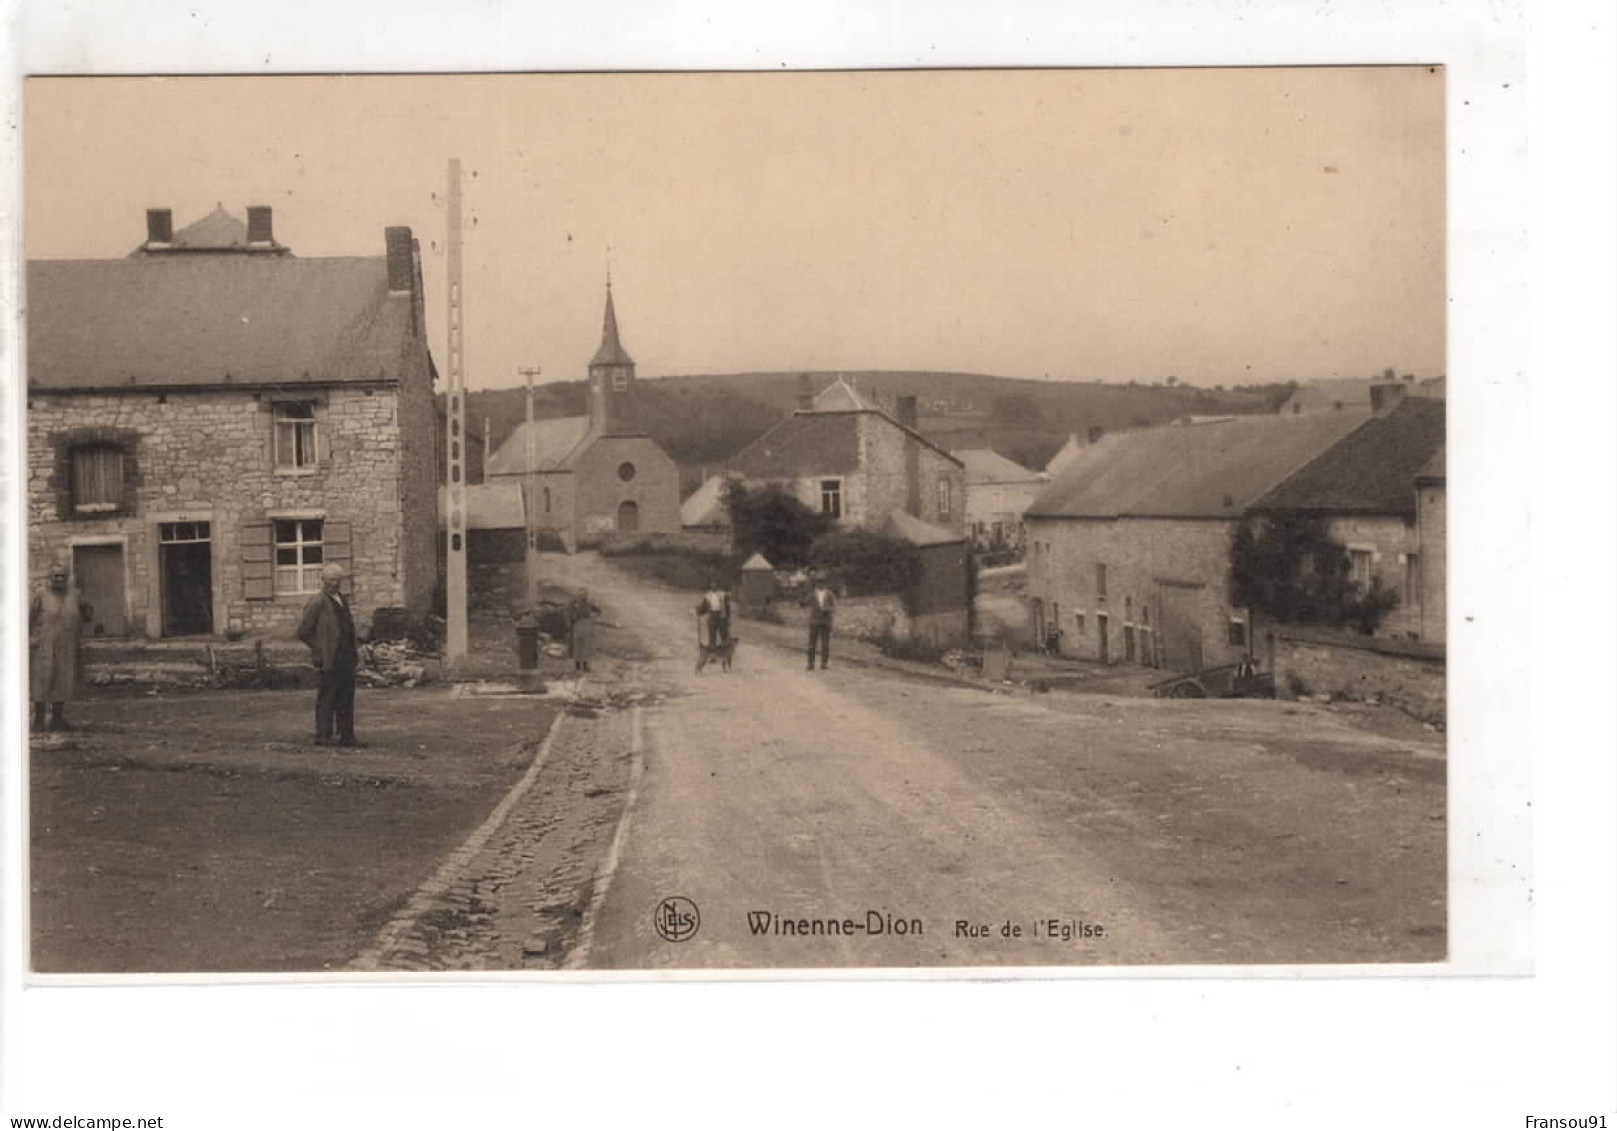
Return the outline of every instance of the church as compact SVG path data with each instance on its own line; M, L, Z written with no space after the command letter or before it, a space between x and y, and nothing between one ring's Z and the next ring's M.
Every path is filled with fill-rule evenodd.
M602 341L588 368L587 415L523 423L487 460L484 481L525 483L530 466L535 467L533 496L525 502L540 531L554 534L569 552L616 538L679 533L679 468L643 428L634 361L621 343L610 280L607 285Z

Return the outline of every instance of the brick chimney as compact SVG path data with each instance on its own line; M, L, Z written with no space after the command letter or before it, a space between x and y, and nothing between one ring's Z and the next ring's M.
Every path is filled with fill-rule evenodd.
M406 293L413 291L414 273L414 242L410 227L395 226L385 228L388 288L391 293Z
M1406 385L1394 379L1373 384L1370 389L1372 415L1381 416L1389 412L1403 400L1406 394Z
M249 244L273 244L272 208L260 205L247 207L247 240Z
M905 486L905 510L917 518L921 517L920 445L914 433L918 423L918 402L914 395L897 396L895 403L896 420L910 431L904 434L903 443Z
M899 423L912 430L918 430L918 400L916 396L908 395L896 397L896 418Z
M811 377L806 373L800 375L798 384L797 399L797 410L805 412L812 411L814 399Z
M171 209L162 208L146 210L147 228L147 243L171 243L173 236L172 213Z

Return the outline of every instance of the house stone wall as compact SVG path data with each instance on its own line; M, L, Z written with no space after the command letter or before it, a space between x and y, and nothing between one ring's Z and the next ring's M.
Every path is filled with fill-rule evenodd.
M1446 641L1446 489L1445 484L1421 482L1417 490L1417 541L1421 574L1420 639L1441 642Z
M1028 555L1026 591L1030 603L1041 601L1046 626L1058 622L1060 655L1091 660L1102 659L1098 616L1106 615L1107 662L1127 662L1126 629L1134 629L1136 663L1183 671L1239 661L1248 655L1252 627L1246 611L1230 606L1229 553L1233 521L1221 519L1083 519L1030 516L1027 521ZM1230 643L1231 619L1241 622L1247 644ZM1106 595L1097 594L1096 564L1106 565Z
M280 515L323 516L328 523L350 523L352 530L350 569L355 610L362 622L379 606L406 604L421 585L405 544L432 546L402 521L400 399L394 386L301 388L284 399L316 402L319 465L308 474L278 473L273 465L271 397L268 393L219 389L111 394L34 392L28 398L30 577L37 584L54 556L70 561L73 541L123 539L128 631L153 636L162 634L157 524L170 521L210 522L214 628L275 635L291 633L308 595L278 595L266 600L248 600L243 577L243 527ZM130 444L139 484L121 513L78 518L62 502L68 485L61 456L64 439L89 428L114 429ZM431 523L436 505L429 492L424 514Z
M893 511L908 510L909 494L906 452L913 454L918 480L919 512L915 517L956 534L965 533L966 488L964 468L933 448L921 442L879 415L868 413L859 415L860 471L844 478L844 524L879 530ZM942 481L949 482L949 512L941 513ZM818 484L816 480L814 505L818 510Z
M1371 573L1381 586L1399 592L1399 604L1381 620L1375 635L1380 637L1423 638L1421 601L1410 599L1406 584L1406 565L1408 554L1420 552L1417 523L1398 516L1339 516L1327 520L1327 533L1330 538L1350 550L1360 549L1371 552Z

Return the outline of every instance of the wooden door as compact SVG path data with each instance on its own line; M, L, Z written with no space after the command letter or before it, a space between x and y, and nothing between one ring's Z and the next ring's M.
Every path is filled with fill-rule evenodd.
M73 554L73 573L80 600L91 606L92 616L86 628L87 634L98 636L122 636L126 633L125 610L124 560L123 547L118 544L75 546Z
M638 505L633 501L625 501L620 504L617 514L617 529L619 533L634 533L638 531Z

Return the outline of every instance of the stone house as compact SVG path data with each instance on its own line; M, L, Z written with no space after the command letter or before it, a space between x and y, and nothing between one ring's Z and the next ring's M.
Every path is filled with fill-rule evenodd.
M954 451L965 468L965 512L966 530L978 549L1000 548L1020 548L1024 540L1023 514L1047 481L1046 474L1029 470L986 447Z
M635 364L621 342L610 283L607 288L601 345L588 366L588 415L522 423L486 461L485 482L527 482L532 460L534 497L526 500L539 530L555 533L569 550L617 536L677 534L680 530L679 468L642 425Z
M1442 506L1431 494L1442 483L1441 456L1445 442L1445 401L1405 396L1405 383L1392 382L1372 388L1377 413L1253 504L1253 514L1293 513L1323 519L1329 537L1347 549L1355 587L1367 593L1372 587L1397 591L1399 602L1381 621L1374 635L1407 639L1431 639L1425 605L1430 598L1441 611L1444 548ZM1418 478L1438 459L1436 480L1427 479L1429 514L1422 532Z
M916 397L898 397L896 415L890 415L863 397L840 377L815 395L805 376L800 386L797 409L729 460L728 473L751 486L780 483L809 508L831 517L838 527L880 532L894 512L903 512L961 537L966 531L966 488L964 463L918 432Z
M1446 644L1446 447L1441 447L1415 476L1416 497L1417 549L1420 567L1419 581L1421 600L1420 639L1441 644Z
M408 227L385 228L384 255L347 258L300 258L274 239L270 208L251 207L244 222L221 209L177 233L166 208L147 212L147 238L126 259L30 262L26 268L30 573L37 579L56 557L68 562L93 613L95 635L160 637L228 633L281 634L292 630L328 561L348 567L355 611L362 622L379 606L429 607L436 583L435 471L438 447L418 248Z
M1234 418L1207 423L1180 424L1104 436L1077 453L1026 511L1029 615L1034 636L1059 654L1111 663L1121 662L1187 671L1248 658L1252 649L1250 612L1232 605L1230 595L1230 545L1234 527L1250 506L1363 422L1363 414L1339 413Z

